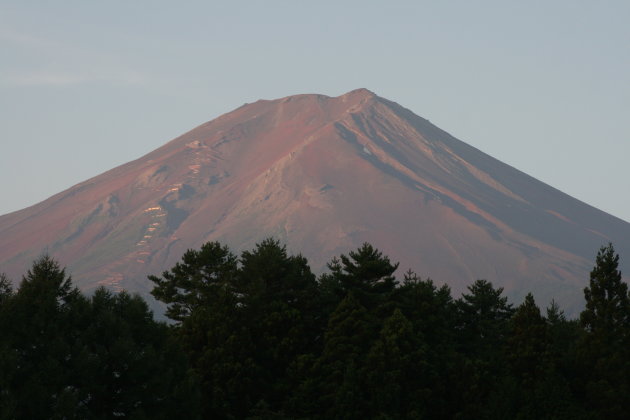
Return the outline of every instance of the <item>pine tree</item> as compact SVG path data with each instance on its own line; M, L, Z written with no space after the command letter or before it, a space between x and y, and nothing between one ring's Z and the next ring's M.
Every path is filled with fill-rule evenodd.
M0 273L0 307L12 297L13 293L13 289L11 283L5 273Z
M463 294L461 299L456 302L459 314L459 327L462 332L462 345L482 357L494 357L506 335L508 326L508 321L514 311L511 304L507 304L507 297L502 296L503 288L494 288L491 282L484 280L478 280L468 287L470 294Z
M585 333L577 319L567 319L564 313L553 299L546 311L546 320L551 341L551 357L558 373L568 381L573 382L577 381L578 374L580 370L577 366L577 362L578 344Z
M409 270L405 275L402 284L397 287L394 293L394 300L404 315L412 324L414 333L420 343L424 343L423 357L417 362L431 367L422 375L430 378L431 397L429 403L423 408L429 418L448 418L453 416L454 403L450 400L454 397L459 399L459 393L453 384L461 379L461 370L454 367L458 356L455 344L455 323L456 317L455 304L451 296L450 289L447 285L437 287L431 279L422 279L413 272ZM432 374L439 371L439 375ZM431 371L431 375L426 374Z
M385 321L378 338L372 347L366 361L367 371L367 389L369 393L370 410L373 414L386 418L406 419L419 418L426 416L433 398L432 392L434 388L437 377L434 373L427 359L428 347L421 335L414 332L412 324L398 308L392 315Z
M131 418L171 418L178 414L197 419L195 381L188 374L186 359L178 344L170 340L167 326L154 321L146 303L138 296L130 296L124 292L116 295L99 288L89 300L73 286L71 280L52 258L45 256L34 262L32 267L24 277L16 293L11 295L2 305L0 320L4 327L2 342L9 346L0 346L1 359L0 368L5 362L13 369L0 371L0 412L4 418L46 419L51 418L109 418L113 415Z
M453 336L452 332L455 320L455 304L451 296L450 288L445 284L438 288L431 279L423 280L412 271L408 271L405 275L402 284L396 288L394 299L405 315L412 323L417 331L421 332L432 348L439 348L442 353L452 345Z
M584 289L586 307L580 316L581 323L589 334L589 339L603 348L612 349L617 349L628 341L630 322L630 301L627 284L623 282L621 273L618 269L619 255L615 253L614 247L610 244L600 249L596 258L596 264L590 274L589 286Z
M171 270L164 272L161 277L148 276L155 286L151 293L159 300L168 304L166 315L176 322L173 333L182 344L201 383L204 417L216 418L244 417L255 401L250 398L255 393L250 385L259 373L251 357L253 346L251 338L240 317L237 286L239 272L237 258L228 247L216 242L207 242L198 250L188 250Z
M584 289L586 307L580 316L580 322L586 332L581 348L582 363L587 374L585 393L586 399L599 415L611 419L624 418L630 410L630 366L627 355L627 349L630 344L630 300L627 286L622 280L622 275L618 268L619 258L612 245L608 245L599 249L594 267L590 274L589 286Z
M365 358L373 341L378 327L364 306L350 292L331 315L325 335L325 345L321 356L316 368L320 376L318 382L320 394L319 398L320 406L324 412L321 418L364 418L367 412L367 403L363 377L361 369L365 364Z
M251 357L259 368L260 375L257 379L257 405L266 407L269 412L279 412L286 397L296 385L289 380L289 369L299 356L321 349L323 332L325 325L320 312L316 277L312 274L307 259L300 255L289 255L285 246L273 239L266 239L256 245L254 249L241 254L241 267L236 288L239 298L239 311L242 324L248 331L252 340L253 350Z
M325 277L328 287L335 286L342 299L348 292L352 292L356 298L370 311L377 309L386 314L391 313L392 308L379 308L382 304L389 300L396 285L394 273L398 267L398 263L392 264L388 257L368 243L364 243L360 248L355 251L340 255L339 260L334 259L329 266L331 270L330 278Z
M199 403L196 380L189 375L187 362L180 345L169 336L169 328L165 324L154 321L146 302L138 295L131 295L123 291L115 294L101 287L89 299L86 306L74 308L75 316L82 320L77 329L77 336L72 343L74 357L72 382L77 391L77 395L86 411L86 417L95 416L107 417L116 412L118 416L163 419L176 417L197 418Z
M532 387L543 378L544 374L548 371L550 362L550 339L547 324L535 302L532 294L528 293L524 301L516 310L510 322L511 332L508 338L508 359L513 374L524 387Z
M14 415L18 418L45 418L58 408L63 391L68 382L68 355L72 352L68 338L73 319L69 314L73 302L82 298L77 289L72 286L71 279L54 259L45 254L34 262L32 266L22 280L17 291L8 303L6 329L2 332L10 341L11 352L8 357L14 360L16 368L8 385L9 395L5 397L12 402Z
M11 387L16 375L18 355L12 344L13 338L10 332L10 325L16 321L12 317L12 302L14 293L10 282L4 273L0 273L0 332L0 372L0 419L5 419L16 418L15 406L16 402L16 397L11 391Z
M470 294L464 294L456 303L458 314L457 326L459 350L465 357L461 367L466 373L458 378L458 385L465 385L462 389L462 411L460 415L464 418L479 418L486 407L482 403L498 385L506 370L506 364L504 350L504 345L509 326L508 322L513 312L512 305L507 303L507 298L502 296L503 288L493 288L492 283L485 280L478 280L468 287Z
M171 270L163 272L162 277L153 275L147 276L155 285L151 293L156 299L167 304L166 316L179 323L190 317L196 309L209 307L217 300L222 299L226 291L234 281L237 273L237 259L227 246L223 246L217 242L209 242L202 245L199 250L188 250Z

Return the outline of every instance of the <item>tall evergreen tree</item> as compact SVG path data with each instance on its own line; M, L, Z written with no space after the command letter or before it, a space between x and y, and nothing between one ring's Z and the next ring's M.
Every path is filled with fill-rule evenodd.
M11 370L0 373L1 388L0 411L5 418L47 419L52 418L109 418L114 415L132 418L171 418L184 409L186 416L196 419L194 381L188 376L186 360L181 350L168 336L168 327L154 321L146 303L138 296L132 297L124 293L114 295L101 288L88 300L72 285L71 280L52 258L45 256L36 261L23 279L16 293L2 304L3 342L2 364L8 361Z
M623 282L621 273L618 269L619 255L615 253L612 243L602 247L597 254L595 266L590 274L589 286L584 289L584 294L586 302L586 308L580 315L580 320L583 326L589 334L589 340L596 343L603 348L616 349L625 344L628 338L630 323L630 301L627 284Z
M466 359L460 368L464 371L464 375L460 376L458 383L462 388L460 405L463 409L458 415L463 418L480 418L486 408L482 402L487 399L489 395L498 385L500 377L506 373L506 364L504 350L504 343L508 332L509 320L513 312L512 305L507 303L507 298L502 296L503 288L494 288L491 282L484 280L478 280L468 287L470 294L464 294L456 302L458 313L458 319L457 323L459 351L464 354Z
M87 418L96 414L104 418L114 414L119 417L164 419L182 416L188 418L199 418L199 398L196 379L189 374L187 360L178 342L171 338L167 324L155 322L145 301L139 295L130 295L124 291L116 294L100 287L85 304L73 308L74 316L82 320L77 326L77 334L71 343L75 360L72 366L71 383L76 390L75 394Z
M352 292L356 298L369 310L377 309L382 304L388 301L396 285L394 273L398 267L398 263L392 264L388 257L368 243L364 243L360 248L355 251L340 255L339 260L334 259L328 266L331 271L328 277L324 277L324 284L336 290L341 294L340 298L344 297L348 292ZM391 313L391 308L380 308L385 313Z
M541 381L546 372L550 369L550 339L547 324L535 302L532 294L528 293L524 301L516 310L510 322L511 331L507 340L508 348L508 359L512 372L523 387L533 387L537 382Z
M174 334L181 342L189 356L192 365L201 382L204 417L222 418L243 417L255 402L250 399L255 392L252 385L253 379L259 374L251 357L253 350L252 340L240 317L238 295L235 289L239 273L238 260L228 247L216 242L207 242L198 250L188 250L171 270L166 271L160 276L148 276L155 286L151 293L159 300L168 304L166 315L175 321Z
M555 361L552 352L552 343L548 322L541 314L532 294L529 293L522 304L517 308L510 322L510 331L507 341L507 358L511 376L510 380L514 387L506 394L505 390L500 390L497 397L512 401L514 410L510 416L516 418L535 418L539 419L548 418L575 418L574 406L568 386L556 370Z
M12 297L13 293L13 289L10 281L5 273L0 273L0 307Z
M556 368L563 377L570 382L576 382L580 370L577 365L578 344L585 333L577 319L567 319L564 313L553 299L546 311L546 320L551 342L551 357Z
M431 279L422 279L413 272L409 270L405 275L402 283L396 289L394 293L394 300L405 316L412 324L414 333L419 341L424 346L422 363L430 367L422 376L427 377L427 372L439 372L439 375L430 375L431 385L431 398L428 406L424 407L428 417L437 418L445 418L452 417L454 408L453 399L459 398L459 393L453 383L460 380L461 376L460 370L455 368L458 357L455 344L455 324L456 318L455 303L451 297L450 288L446 285L437 287Z
M199 250L187 250L180 261L170 270L163 272L162 276L149 275L148 277L155 285L151 293L155 298L167 304L166 316L179 323L190 317L194 310L201 308L206 308L223 298L235 280L237 273L237 258L227 246L223 246L217 242L209 242L202 245Z
M46 418L58 408L68 377L68 356L71 352L71 346L67 339L73 319L68 316L73 302L82 298L77 289L72 287L71 279L50 256L45 255L35 261L23 278L17 291L7 304L7 321L3 333L10 342L9 348L13 351L7 356L15 362L15 369L7 385L8 393L1 403L11 405L15 418Z
M405 315L412 323L417 331L421 332L431 347L443 352L452 345L455 316L455 303L452 298L450 289L447 285L443 285L438 288L431 279L422 279L414 272L408 271L405 275L402 283L395 289L394 299Z
M485 280L478 280L468 287L470 294L465 294L456 302L459 314L458 324L461 331L462 345L468 348L473 353L492 358L496 355L496 351L500 348L500 344L506 335L510 317L514 311L511 304L507 304L507 297L502 296L503 288L494 288L492 283Z
M319 384L319 401L322 411L320 418L337 418L358 419L368 417L366 394L362 369L365 364L365 358L374 339L378 327L374 319L362 304L350 292L331 315L325 335L325 345L321 356L316 368L320 375Z
M280 410L283 401L295 385L289 382L289 369L299 356L321 349L325 322L320 312L316 277L312 274L307 259L300 255L289 255L285 246L273 239L266 239L256 245L254 249L241 254L241 267L236 288L239 298L239 309L243 326L246 327L251 337L254 351L251 356L260 369L257 398L268 413Z
M432 414L431 408L437 376L427 357L428 351L428 346L423 340L422 334L414 333L412 324L398 308L390 317L386 319L378 337L367 356L366 363L367 390L369 394L369 405L371 413L374 417L404 419L412 419L428 417Z
M630 344L630 301L627 284L622 281L622 275L618 268L619 258L611 244L600 248L596 258L595 265L590 274L589 286L584 289L586 307L580 316L580 321L586 332L581 347L582 362L586 373L586 381L585 396L590 405L600 415L610 419L624 418L630 410L630 363L627 356L627 349Z
M16 402L15 396L11 389L11 385L14 380L17 368L17 360L18 354L14 349L12 343L12 335L9 331L10 323L14 322L12 314L12 300L14 293L10 282L4 273L0 273L0 332L0 372L0 419L6 419L15 418Z

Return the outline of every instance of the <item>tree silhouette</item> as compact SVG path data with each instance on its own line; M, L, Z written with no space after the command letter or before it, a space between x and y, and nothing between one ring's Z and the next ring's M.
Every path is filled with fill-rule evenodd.
M586 307L580 316L580 321L586 332L581 348L581 353L586 382L585 395L590 404L598 413L606 418L621 419L630 411L630 368L627 355L627 349L630 342L630 302L627 285L622 281L621 273L618 269L619 255L615 253L614 246L610 242L607 246L601 247L597 255L595 265L590 274L589 286L584 289Z

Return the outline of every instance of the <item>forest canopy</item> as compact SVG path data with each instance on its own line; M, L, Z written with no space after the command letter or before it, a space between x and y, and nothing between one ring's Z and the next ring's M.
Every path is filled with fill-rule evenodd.
M585 290L585 308L578 319L568 319L554 301L541 310L531 293L518 305L510 304L500 288L483 279L474 281L463 295L454 299L449 288L409 271L400 280L393 276L398 266L369 243L329 261L327 272L316 277L303 255L291 255L277 240L267 239L237 256L225 245L213 241L186 252L172 269L148 277L154 285L152 295L165 304L169 323L156 321L142 296L99 289L88 297L79 291L65 271L48 255L35 261L15 291L6 277L0 275L0 418L108 418L157 419L161 418L278 419L506 419L558 419L625 418L630 409L630 364L626 350L630 344L630 298L618 268L619 257L610 243L599 250Z

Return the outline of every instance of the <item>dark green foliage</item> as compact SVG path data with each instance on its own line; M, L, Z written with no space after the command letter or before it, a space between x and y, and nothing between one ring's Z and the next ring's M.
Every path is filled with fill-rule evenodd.
M241 263L236 288L239 298L239 317L252 341L251 357L261 374L256 379L258 392L252 397L255 403L264 403L270 411L280 410L283 400L295 385L287 377L289 368L299 356L314 350L322 345L316 334L323 334L324 324L318 313L318 293L316 280L309 267L306 259L300 255L289 257L285 247L280 245L277 240L267 239L256 245L255 250L242 252Z
M458 350L464 357L459 360L459 368L464 370L466 379L470 381L461 392L462 400L462 412L458 414L463 418L479 418L487 408L483 402L496 390L501 387L499 382L507 368L504 344L509 330L509 320L514 312L506 297L502 297L502 288L495 289L490 281L478 280L468 287L470 294L465 294L456 302L457 314L456 328L459 332L457 342Z
M155 295L187 285L183 290L165 295L171 305L187 296L205 296L168 315L178 322L174 333L184 342L198 376L202 379L206 418L284 419L289 418L330 419L478 418L559 419L597 418L603 411L585 406L579 387L579 345L585 333L576 321L567 320L554 302L544 318L530 294L515 311L499 289L483 279L474 282L460 299L453 301L448 286L436 287L430 279L423 280L410 271L399 284L392 275L398 267L369 244L329 262L329 270L316 281L303 257L287 255L286 249L275 240L266 240L242 254L236 266L234 258L216 259L215 255L231 255L217 243L210 246L220 254L207 254L215 261L212 293L201 293L193 289L208 283L182 283L179 278L195 278L197 267L206 265L202 258L185 261L162 279L151 278L157 283ZM601 388L611 393L610 383L588 385Z
M3 390L2 411L18 418L44 418L52 412L64 409L63 403L66 396L62 392L68 386L66 374L69 363L68 357L72 349L72 344L68 339L69 325L72 321L71 313L75 303L83 299L79 292L72 287L70 279L54 260L46 255L37 260L23 278L17 292L3 301L3 341L5 345L5 357L12 361L9 374L5 373L8 386Z
M508 361L513 375L523 388L527 388L538 382L549 369L549 365L551 361L550 348L550 339L547 324L534 300L533 294L529 293L522 304L516 310L511 320L511 332L507 339L508 351Z
M364 306L350 292L331 315L325 335L325 344L316 368L320 375L318 391L320 405L323 409L324 418L359 418L366 413L366 397L363 378L358 370L365 365L365 358L374 334L374 321Z
M589 341L596 341L609 349L615 349L625 344L628 337L628 327L630 323L630 302L627 285L622 280L621 273L618 269L619 256L615 252L613 246L609 245L600 249L596 258L596 264L590 274L589 286L584 289L586 308L580 315L580 321L589 334Z
M374 321L364 306L355 298L351 291L346 297L338 306L336 310L331 314L325 336L325 345L322 354L322 361L329 363L333 363L343 365L351 361L355 363L361 362L367 351L366 344L370 343L374 332Z
M156 285L153 295L169 304L167 315L179 323L176 333L189 353L194 369L202 380L206 416L225 418L243 418L249 415L266 416L281 412L285 397L296 384L290 372L298 357L321 347L326 319L320 314L317 282L304 257L288 255L285 247L274 240L268 239L256 245L255 249L243 252L239 261L228 249L217 243L204 244L200 251L189 250L178 264L169 272L164 272L162 278L149 276Z
M613 246L609 244L599 250L594 267L590 274L589 286L584 289L586 307L580 316L580 321L586 333L580 345L580 359L583 369L585 386L583 390L585 399L593 409L612 419L625 418L630 410L630 362L628 356L628 349L630 345L630 302L627 285L622 280L621 273L618 269L619 256L615 252Z
M3 418L26 418L30 419L59 418L110 418L114 415L123 415L130 418L171 418L182 412L194 419L196 387L188 373L185 356L169 336L168 326L155 322L143 299L123 293L114 296L103 289L99 290L89 299L80 294L57 263L47 255L35 262L21 283L16 293L3 298L0 323L4 327L0 348L2 356L0 379L0 412Z
M423 280L413 272L409 271L405 274L402 284L399 284L394 293L394 299L403 312L412 322L416 330L422 333L432 347L448 346L452 345L454 323L456 319L455 314L455 303L452 299L450 289L446 284L438 288L431 279Z
M618 270L618 258L611 245L600 250L585 295L587 304L580 320L568 320L553 300L544 317L530 293L515 310L499 288L484 280L476 280L462 297L454 301L447 285L439 287L409 271L399 284L393 276L397 266L369 244L329 262L329 272L316 279L302 255L290 255L279 242L268 238L238 257L216 241L188 251L174 268L150 279L155 283L153 295L167 304L171 327L155 321L141 297L99 289L88 298L75 289L66 273L48 256L35 262L15 293L4 275L0 281L0 418L95 418L322 419L625 419L630 409L630 371L627 352L630 344L630 306L627 289Z
M0 419L9 419L15 416L16 408L16 393L10 385L14 380L16 376L17 366L17 353L13 348L13 340L10 328L14 318L12 300L14 293L10 282L4 273L0 273Z
M249 408L255 401L249 400L251 392L247 390L255 385L249 383L259 374L251 357L253 344L246 328L241 324L238 313L238 299L235 290L238 272L237 259L228 248L216 242L203 244L200 250L188 250L177 264L169 271L164 272L162 277L149 276L150 280L156 284L151 294L169 305L165 314L176 322L175 337L186 349L193 367L200 379L205 413L214 415L225 416L232 410L236 416L243 416L243 408Z
M507 359L510 370L510 376L504 379L505 387L497 396L506 394L505 389L510 390L504 398L512 403L510 417L527 419L532 418L557 418L569 415L572 411L573 402L566 382L559 374L556 368L549 323L541 314L531 293L525 297L525 301L517 308L510 322L510 332L506 341L507 347ZM562 318L556 307L552 305L550 312L553 318L553 322L561 322Z
M392 264L387 256L383 256L381 252L374 248L369 243L364 243L358 250L349 252L347 256L343 254L337 259L333 260L328 266L331 271L328 277L323 277L328 286L335 285L341 299L348 293L352 292L359 301L369 310L375 309L387 302L396 285L394 273L398 267L398 263Z
M425 365L422 376L418 376L417 383L421 390L432 389L431 398L426 400L422 412L429 418L446 418L452 415L452 398L459 398L460 392L454 385L461 382L461 374L456 368L458 357L455 344L456 330L455 331L456 308L448 286L444 285L438 288L431 279L424 280L409 270L405 275L402 284L399 284L394 293L394 301L404 315L411 323L419 345L423 347L422 358L417 362Z
M152 418L171 418L175 416L195 417L197 408L195 398L196 389L192 378L187 378L187 362L177 343L169 337L169 327L154 321L146 303L138 295L132 296L124 292L114 294L102 288L97 290L84 309L84 314L77 313L75 317L90 321L81 326L81 336L74 344L80 357L84 357L77 369L81 374L78 378L77 386L88 401L85 408L88 413L101 412L115 412L133 416Z
M577 320L568 320L555 301L552 301L547 310L546 320L551 341L551 357L555 367L561 375L569 382L577 382L575 361L577 360L578 345L585 333Z
M166 271L162 274L162 278L150 275L149 279L156 284L151 294L157 299L169 305L165 315L178 322L188 319L195 309L210 306L223 296L226 288L230 286L236 274L237 266L237 259L226 246L221 246L218 242L210 242L203 245L200 250L189 250L182 256L182 261L176 264L170 271Z
M400 310L396 309L392 315L385 321L378 338L372 347L365 363L368 368L366 386L368 392L370 413L384 418L411 419L426 417L430 412L435 382L438 379L429 360L429 349L422 334L414 331L412 323L406 318Z
M7 301L11 298L13 294L13 290L11 284L11 283L7 277L4 273L0 273L0 307L2 307L2 304Z
M492 357L494 352L500 348L500 344L507 334L508 321L514 312L511 305L507 303L507 297L502 296L503 288L495 289L490 281L478 280L468 287L470 294L463 294L461 299L457 301L458 317L458 324L465 339L465 344L471 347L472 352L485 356Z
M264 356L270 363L284 365L287 359L291 359L317 344L308 338L307 332L323 331L324 323L319 314L319 305L317 284L306 259L300 255L296 256L288 256L285 247L273 240L265 240L256 246L255 250L243 252L236 290L239 295L239 302L246 318L257 321L251 326L256 340L256 345L259 349L272 349L274 353ZM287 366L278 366L283 371Z

